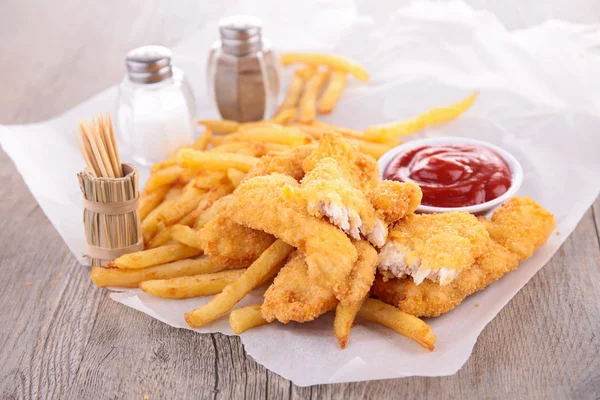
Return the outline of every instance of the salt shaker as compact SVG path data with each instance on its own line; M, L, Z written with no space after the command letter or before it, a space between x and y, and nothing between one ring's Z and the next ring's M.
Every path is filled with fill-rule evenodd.
M170 49L160 46L144 46L131 50L126 57L127 74L120 85L117 117L121 143L125 150L138 164L149 165L165 159L176 152L179 148L192 142L194 134L195 101L191 88L182 71L172 66Z
M255 17L239 15L220 20L220 40L215 43L210 51L207 69L207 86L209 95L212 99L222 118L242 122L256 121L268 118L275 111L278 104L279 86L279 75L276 58L272 51L269 43L261 34L262 22Z

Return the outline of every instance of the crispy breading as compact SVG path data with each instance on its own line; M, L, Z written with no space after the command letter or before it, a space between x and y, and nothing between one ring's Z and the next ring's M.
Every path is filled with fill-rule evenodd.
M418 317L436 317L451 310L461 303L468 295L483 289L491 283L505 274L517 268L518 260L516 256L494 241L489 240L486 252L478 259L475 265L460 274L450 284L443 286L429 280L425 280L419 285L415 285L412 279L407 277L385 281L379 273L372 288L372 293L382 301L397 306L400 310Z
M458 274L472 266L477 258L483 253L489 240L489 236L483 225L473 215L466 212L449 212L437 214L409 214L403 219L397 222L390 232L390 239L383 249L380 255L380 270L390 272L396 277L401 278L404 274L411 275L416 284L420 284L426 278L438 282L443 285L450 283Z
M385 281L379 273L372 288L372 293L387 303L398 306L401 310L416 316L435 317L452 309L462 302L467 296L484 288L507 273L517 268L519 262L529 257L546 242L555 226L556 222L553 215L529 198L521 198L515 197L496 210L491 219L480 219L491 237L485 245L485 250L472 267L462 272L456 279L446 286L442 286L430 281L425 281L417 287L410 277Z
M488 220L480 218L488 231L491 238L499 243L517 255L520 261L530 257L538 248L545 243L551 232L555 229L556 223L554 216L547 210L528 197L514 197L505 203L502 207L495 211L492 217Z
M201 247L205 254L228 264L232 267L244 267L249 265L254 261L275 241L275 237L262 231L249 228L238 224L232 220L230 214L229 205L222 210L213 218L207 222L198 234Z
M358 255L358 259L353 268L350 278L350 286L346 297L342 303L351 305L360 302L369 291L374 281L377 265L377 250L367 242L362 240L354 242Z
M303 161L303 168L306 174L313 170L323 158L330 157L336 160L344 173L343 177L355 187L365 193L368 193L376 187L380 181L380 176L377 162L374 158L359 151L356 146L345 140L340 134L331 132L329 133L324 133L316 149Z
M305 208L292 202L287 202L282 196L283 186L299 187L299 183L292 177L280 174L272 174L267 176L257 177L242 182L235 192L234 200L231 205L231 216L234 221L247 227L267 232L295 247L305 254L308 267L308 276L312 282L333 291L339 300L344 299L349 284L348 280L358 256L355 248L348 237L340 230L323 220L310 215Z
M264 301L261 308L262 315L269 322L276 320L283 323L291 321L302 322L312 321L319 316L335 307L338 301L335 296L330 290L314 284L310 280L308 276L308 269L304 255L296 250L287 263L280 271L272 284L264 294Z
M344 178L345 174L336 160L328 156L320 160L311 171L307 173L301 182L301 188L286 186L283 192L285 199L292 202L297 202L307 209L310 215L321 218L325 217L334 225L341 229L355 240L360 240L362 234L378 246L383 246L387 237L387 224L380 220L371 204L364 193L353 186Z
M420 204L423 195L419 186L413 182L409 182L403 183L390 180L384 180L369 194L369 198L379 217L384 220L389 224L397 221L409 214L414 213Z
M296 147L286 151L280 152L272 152L268 153L261 158L255 167L252 168L245 176L242 182L254 177L259 176L269 175L273 173L279 173L293 177L297 181L303 178L305 173L302 167L304 161L312 152L316 147L315 143Z

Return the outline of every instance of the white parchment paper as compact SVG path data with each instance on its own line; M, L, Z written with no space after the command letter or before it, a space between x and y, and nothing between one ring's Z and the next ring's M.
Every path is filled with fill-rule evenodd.
M409 117L432 107L451 104L477 89L481 93L474 107L457 121L425 131L418 136L454 135L486 140L510 151L524 166L525 180L519 194L532 197L557 215L559 235L552 235L548 243L518 269L469 299L450 313L429 321L438 338L434 353L384 328L362 323L353 328L348 348L340 352L332 334L332 315L327 315L310 324L273 324L248 331L241 336L247 352L261 364L301 386L328 383L413 376L437 376L454 374L467 360L478 336L486 325L530 278L549 260L576 225L600 191L600 26L583 26L554 21L526 30L509 32L488 12L476 12L462 3L411 3L401 7L377 2L356 6L349 0L313 2L272 2L263 6L242 2L229 13L247 12L264 19L264 33L279 50L314 50L338 52L355 58L365 65L373 78L367 85L352 81L329 121L360 130L369 124ZM79 260L84 251L81 196L75 174L84 166L71 135L78 118L88 118L102 111L113 111L118 90L112 87L55 119L38 124L0 127L0 143L15 163L38 203ZM216 117L205 98L204 75L206 52L217 34L216 20L175 48L175 63L188 74L197 94L200 117ZM182 314L205 303L209 299L169 300L154 298L136 290L111 293L115 300L173 326L188 329ZM195 331L231 334L226 317ZM248 296L240 306L260 301L260 292Z

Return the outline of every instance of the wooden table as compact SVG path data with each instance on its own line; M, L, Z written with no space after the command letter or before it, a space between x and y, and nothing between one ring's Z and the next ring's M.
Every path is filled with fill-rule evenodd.
M245 355L239 339L218 334L201 334L176 329L110 300L106 291L94 288L85 269L78 264L33 198L9 158L0 151L0 268L3 279L0 292L0 399L9 398L115 398L142 399L146 393L152 399L175 398L424 398L600 398L600 201L588 211L574 233L551 260L500 313L482 333L468 362L455 376L439 378L412 378L299 388L261 366ZM175 2L106 0L94 5L74 0L56 2L4 0L0 6L0 124L42 121L67 109L121 79L124 51L140 44L155 43L169 45L200 27L210 7L219 16L229 3L211 7L184 0ZM516 17L506 23L513 28L561 15L584 22L598 21L600 7L595 0L587 1L576 14L571 4L556 0L528 20L529 5L516 4ZM486 1L470 1L477 6L485 6Z

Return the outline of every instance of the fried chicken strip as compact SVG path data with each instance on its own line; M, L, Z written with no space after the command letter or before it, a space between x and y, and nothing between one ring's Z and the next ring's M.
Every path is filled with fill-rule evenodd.
M393 223L399 220L409 214L414 213L420 204L423 195L419 186L413 182L409 182L403 183L390 180L384 180L369 194L369 198L379 217L389 224Z
M260 230L255 230L238 224L231 219L231 212L228 205L213 218L207 222L198 234L200 245L204 253L227 264L231 267L245 267L249 265L254 261L275 241L275 237Z
M261 307L262 316L269 322L276 320L283 323L288 323L289 321L304 322L312 321L324 313L334 308L338 302L334 294L328 289L313 284L308 277L308 269L304 255L297 250L279 273L264 295L264 301Z
M368 193L377 187L380 181L380 176L377 162L374 158L359 151L356 146L345 140L340 134L331 132L323 134L316 149L303 161L303 172L308 173L317 167L321 160L328 157L335 159L343 172L343 178L347 180L352 186L360 190L364 193Z
M375 245L380 247L384 245L387 238L387 224L378 215L364 193L350 184L343 176L347 176L334 158L327 157L320 160L311 171L307 173L301 182L301 188L286 186L283 192L285 200L299 202L308 210L309 214L319 218L327 218L329 222L341 229L353 239L360 240L362 234Z
M296 147L286 151L278 152L270 152L263 156L256 165L245 176L243 181L259 176L269 175L273 173L279 173L290 176L299 181L305 174L302 166L304 161L313 151L317 146L313 144L309 144Z
M487 243L485 251L472 267L464 271L450 284L443 286L428 280L417 286L410 278L393 279L385 281L379 273L372 288L372 293L384 302L397 306L403 311L418 317L435 317L451 310L459 304L469 295L483 289L512 270L516 269L520 261L530 257L536 250L546 242L556 224L554 216L529 198L513 198L496 211L492 218L483 222L491 237Z
M232 220L242 225L269 233L300 250L305 255L308 268L308 276L312 282L332 291L338 300L344 300L349 284L349 278L358 256L355 248L348 237L340 230L325 221L310 215L302 206L285 200L282 195L283 186L300 187L292 177L280 174L273 174L268 176L256 177L242 182L235 192L234 199L230 207Z

